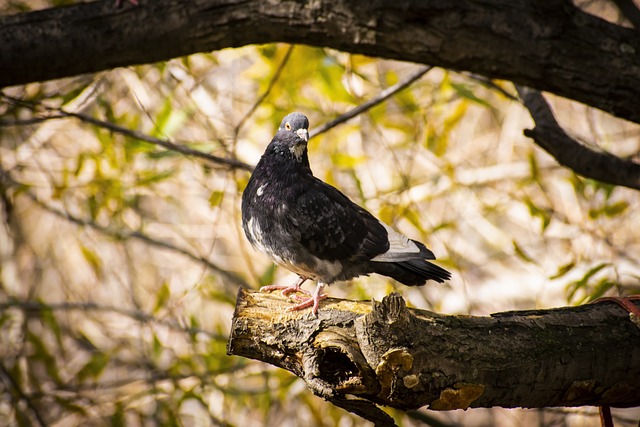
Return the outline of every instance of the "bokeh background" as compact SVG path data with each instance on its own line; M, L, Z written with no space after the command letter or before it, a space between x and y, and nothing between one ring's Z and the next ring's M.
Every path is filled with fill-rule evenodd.
M125 132L129 130L209 154L255 165L285 113L298 110L309 117L312 130L369 100L420 69L420 65L369 58L320 48L274 44L199 54L162 63L4 89L0 99L0 425L122 425L347 426L366 425L364 421L312 395L300 378L260 362L226 355L226 344L238 287L294 282L296 276L272 264L248 245L240 224L240 197L250 175L246 169L176 152ZM581 304L603 295L640 293L639 192L582 178L563 168L521 133L534 125L510 83L497 81L491 86L473 76L436 68L386 101L310 140L309 152L313 172L404 234L425 242L454 277L447 284L408 288L379 276L366 277L328 288L329 296L353 299L380 299L395 289L413 306L453 314L487 315L491 312ZM599 426L596 408L553 408L542 410L509 410L497 408L436 413L424 409L410 415L387 409L400 425ZM583 144L629 158L640 158L640 128L583 105L547 95L562 126ZM637 425L638 410L613 410L618 425ZM23 3L4 4L6 13L15 13Z

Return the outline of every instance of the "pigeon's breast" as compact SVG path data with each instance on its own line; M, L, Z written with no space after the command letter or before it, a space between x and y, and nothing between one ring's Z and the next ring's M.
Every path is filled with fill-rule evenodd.
M332 283L342 276L343 268L342 262L322 260L309 253L292 234L286 232L281 223L273 222L264 225L255 217L250 217L245 225L245 230L249 240L255 248L266 255L275 263L301 276L327 283Z

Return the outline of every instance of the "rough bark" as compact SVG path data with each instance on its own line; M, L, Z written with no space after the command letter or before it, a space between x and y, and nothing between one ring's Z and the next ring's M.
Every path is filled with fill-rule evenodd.
M554 116L550 106L539 91L516 85L517 90L524 104L529 111L535 123L535 129L525 129L524 135L533 139L537 144L551 155L562 165L585 177L615 185L620 185L635 189L640 191L640 163L630 160L617 157L606 152L599 152L581 144L576 140L570 137L560 126Z
M608 22L578 10L567 0L517 0L506 2L475 0L446 1L436 0L379 0L375 1L325 0L310 2L246 0L140 0L139 8L126 3L120 8L115 8L113 0L105 0L0 18L0 87L103 70L121 66L154 62L190 54L257 43L284 42L324 46L367 55L422 63L481 74L552 92L604 110L623 118L640 123L640 110L637 106L640 75L640 33Z
M309 311L293 312L286 311L292 302L278 294L255 292L240 288L227 353L260 360L285 369L304 379L314 393L343 407L350 405L365 414L377 414L375 404L410 410L427 405L431 410L446 410L496 406L537 408L555 406L607 405L617 407L640 406L640 324L616 304L606 303L542 310L498 313L488 317L454 316L407 308L403 299L395 293L376 303L329 299L323 301L317 319ZM358 396L349 400L347 395Z

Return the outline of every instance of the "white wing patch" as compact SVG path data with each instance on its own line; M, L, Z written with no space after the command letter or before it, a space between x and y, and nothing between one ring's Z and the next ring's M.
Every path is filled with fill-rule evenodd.
M370 260L372 261L391 262L404 261L421 258L420 256L416 256L421 252L419 247L415 243L405 236L396 231L387 225L381 222L387 231L390 246L387 252L380 254Z

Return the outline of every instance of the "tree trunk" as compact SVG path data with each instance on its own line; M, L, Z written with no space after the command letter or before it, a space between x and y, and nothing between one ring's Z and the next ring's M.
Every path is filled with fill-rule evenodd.
M128 3L117 9L112 0L103 0L0 18L0 87L100 71L116 67L160 61L189 54L258 43L285 42L330 47L354 53L421 63L476 73L555 93L601 109L640 124L640 111L638 107L640 71L640 33L605 21L576 9L569 0L518 0L494 3L477 0L441 1L381 0L377 1L325 0L310 2L278 2L226 0L141 0L138 8Z
M376 413L374 403L409 411L426 405L434 411L496 406L533 408L586 405L628 407L640 405L640 324L616 304L602 303L553 309L497 313L488 317L454 316L407 308L400 294L393 293L377 303L327 299L321 304L318 319L309 311L289 312L291 301L279 295L250 291L240 288L227 353L260 360L288 370L303 379L314 393L341 406L351 405L362 412ZM349 401L347 395L359 397Z

